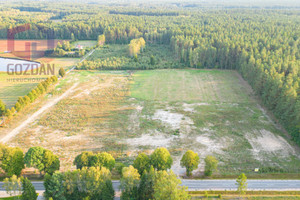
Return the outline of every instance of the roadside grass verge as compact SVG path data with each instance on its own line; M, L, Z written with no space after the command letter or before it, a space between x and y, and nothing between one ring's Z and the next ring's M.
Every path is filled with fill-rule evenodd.
M274 200L272 199L279 200L296 200L300 199L300 191L246 191L246 195L241 195L236 191L215 191L209 190L211 191L189 191L189 193L192 197L192 199L237 199L258 200Z

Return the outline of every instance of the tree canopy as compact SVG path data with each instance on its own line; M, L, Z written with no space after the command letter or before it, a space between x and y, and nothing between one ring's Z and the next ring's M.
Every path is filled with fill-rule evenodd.
M59 158L50 151L38 146L39 147L32 147L28 150L26 154L25 153L24 161L27 167L32 167L36 168L41 172L45 172L51 174L52 174L57 170L59 170L60 164Z
M158 148L151 154L150 158L150 162L153 167L158 170L166 170L171 168L173 161L169 152L167 149L162 147L163 148Z
M182 156L181 163L180 161L181 166L186 168L186 172L187 176L188 176L192 175L192 171L198 168L198 166L200 162L198 154L193 152L194 151L189 150Z

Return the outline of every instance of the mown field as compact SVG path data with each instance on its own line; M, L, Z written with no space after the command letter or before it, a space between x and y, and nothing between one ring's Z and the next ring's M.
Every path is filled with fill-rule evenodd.
M6 105L10 108L15 105L16 101L17 101L18 97L28 94L38 83L40 81L35 79L42 78L46 78L50 76L46 75L9 75L5 72L0 72L0 99L4 101ZM58 71L60 67L62 67L66 70L72 66L76 64L75 63L79 61L79 58L48 58L44 57L37 60L40 62L52 64L56 65L55 66L55 74L58 74ZM26 81L20 82L22 81L13 81L10 79L22 79L25 78L29 78L29 79L33 78L36 80L27 82Z
M72 163L76 155L83 151L107 151L111 153L120 161L130 164L139 151L149 153L157 147L167 147L173 156L174 162L172 169L178 174L183 175L185 171L180 165L180 158L186 150L191 149L200 154L201 160L198 170L194 173L195 177L202 175L205 155L215 155L220 162L218 175L236 175L242 172L253 174L254 168L260 168L261 172L282 172L299 173L300 160L299 151L259 105L251 89L235 71L184 69L186 70L165 70L137 71L133 73L125 71L74 71L61 81L52 94L60 94L75 83L79 83L69 96L61 101L38 120L22 131L20 135L11 141L10 145L23 147L24 151L31 146L40 145L53 151L61 157L62 170L73 168Z

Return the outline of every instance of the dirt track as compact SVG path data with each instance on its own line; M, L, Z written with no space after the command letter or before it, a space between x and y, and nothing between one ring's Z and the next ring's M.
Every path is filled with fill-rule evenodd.
M9 141L12 138L19 134L21 130L27 126L27 125L35 120L43 113L50 108L56 104L61 100L66 97L71 93L75 90L74 89L78 84L79 83L75 83L72 87L68 89L65 93L58 97L52 100L46 104L33 114L26 120L19 125L19 126L14 129L0 140L1 143L5 143Z

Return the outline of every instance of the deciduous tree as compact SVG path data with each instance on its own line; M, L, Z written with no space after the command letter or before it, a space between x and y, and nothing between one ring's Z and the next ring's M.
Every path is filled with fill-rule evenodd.
M42 172L46 172L47 173L52 174L57 170L59 170L60 164L59 158L55 155L49 150L47 150L41 147L31 147L27 152L25 155L24 160L25 163L27 167L33 167L39 169L40 173Z
M189 195L186 187L182 186L180 186L181 182L172 171L168 172L164 171L159 171L157 174L155 181L154 188L154 199L159 200L186 200L191 199L190 195Z
M150 162L153 167L158 170L166 170L171 168L173 161L169 152L166 148L158 148L151 154L150 158Z
M52 151L48 150L45 150L44 153L43 158L44 168L44 172L49 174L52 175L55 171L59 170L60 166L60 161L57 155L54 155Z
M134 161L133 166L135 168L138 170L139 174L143 174L145 172L143 171L148 171L150 167L150 160L149 156L144 153L140 153L136 158Z
M44 180L43 185L44 183L45 191L44 195L47 199L51 198L54 200L66 200L65 196L64 195L65 191L64 184L64 175L59 172L55 172L52 176L48 174L46 174Z
M82 167L89 167L90 159L92 155L93 157L93 153L92 152L88 152L87 151L83 152L75 157L75 159L73 163L75 166L76 164L76 168L78 169L82 169Z
M3 101L0 99L0 116L4 114L6 109L6 107Z
M3 182L3 186L5 189L8 195L9 194L11 196L16 196L21 194L22 187L21 183L21 179L19 178L15 175L13 175L13 176L9 178L5 178Z
M22 178L22 191L21 200L36 200L38 196L38 194L37 194L35 189L31 182L31 181L26 178Z
M37 146L38 147L32 147L28 150L26 154L25 153L24 161L27 167L33 167L39 169L40 173L41 172L45 169L45 165L43 161L44 161L44 155L45 149L41 147Z
M8 176L16 175L19 176L24 168L25 168L24 163L24 157L23 152L20 148L16 147L5 147L1 148L1 155L2 155L0 159L1 161L0 167L5 171Z
M237 188L238 186L237 191L240 193L238 194L244 195L246 193L248 184L247 183L247 178L245 174L243 173L237 178L236 182Z
M182 156L181 163L180 161L181 166L186 168L186 172L187 176L191 176L192 175L192 171L198 168L199 163L200 163L198 154L193 152L194 151L189 150Z
M215 170L216 171L217 171L218 161L214 156L207 156L205 159L205 172L204 172L206 176L211 176Z
M129 200L138 199L138 187L140 179L140 174L139 174L137 169L130 165L131 166L123 168L122 173L122 177L120 181L121 181L121 187L120 185L122 192L121 199L124 200Z
M92 156L91 157L89 161L89 166L98 167L104 167L110 170L112 170L115 164L115 160L112 155L105 152L101 152L103 153L99 153Z

